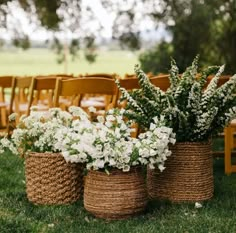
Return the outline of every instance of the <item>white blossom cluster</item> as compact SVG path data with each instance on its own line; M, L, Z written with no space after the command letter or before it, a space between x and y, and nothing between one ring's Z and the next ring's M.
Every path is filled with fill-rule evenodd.
M164 168L164 163L167 159L167 157L171 155L171 151L168 149L169 144L175 144L176 140L175 138L175 134L173 133L173 129L163 126L159 127L159 122L157 117L156 117L152 120L155 122L150 124L150 127L148 131L139 135L139 140L138 144L136 144L137 149L138 147L139 159L140 163L144 165L148 165L150 169L154 169L156 166L161 171L163 171L165 167Z
M0 153L6 149L10 149L14 154L18 154L23 155L30 151L35 152L55 152L59 151L55 147L57 140L55 136L57 130L63 127L70 127L74 116L70 113L62 110L58 108L50 108L48 112L43 112L37 111L37 107L32 107L29 117L25 115L21 117L16 129L14 129L10 139L2 138L0 144ZM9 119L14 119L11 115Z
M5 137L3 137L0 141L0 154L4 153L6 150L10 150L12 153L17 154L18 152L16 148L12 142Z
M5 137L0 140L0 153L3 153L7 148L15 154L25 155L29 152L61 152L67 162L84 163L88 169L109 171L110 168L118 168L125 172L130 170L131 166L142 165L148 166L152 169L156 167L162 172L164 168L164 162L171 153L168 148L170 144L175 144L175 135L170 128L163 126L163 116L159 120L157 117L153 119L153 123L145 133L140 134L138 138L131 137L132 130L131 126L132 122L124 119L124 109L110 109L106 116L97 116L97 122L91 122L88 115L79 107L73 106L69 108L69 113L58 108L52 108L45 112L38 112L34 107L31 111L29 116L22 116L17 127L13 132L10 140ZM89 110L94 111L94 109Z
M162 171L164 168L164 162L171 153L168 149L169 143L175 143L175 136L170 128L160 126L159 128L157 118L156 120L157 124L153 124L147 132L140 134L139 138L132 138L129 134L133 131L130 127L130 122L124 120L123 115L124 110L111 109L105 117L101 116L98 117L98 122L91 122L87 119L80 120L76 120L72 123L72 127L68 128L64 127L59 130L56 135L57 141L56 145L57 149L61 151L66 161L71 162L85 163L87 168L88 169L109 171L109 168L117 168L123 170L124 172L129 171L131 166L142 165L149 165L150 168L158 167Z

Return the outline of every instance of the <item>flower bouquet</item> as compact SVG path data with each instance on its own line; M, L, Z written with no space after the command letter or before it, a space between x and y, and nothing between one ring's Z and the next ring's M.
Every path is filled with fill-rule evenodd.
M218 82L225 66L212 66L207 68L200 73L198 71L198 55L190 67L188 67L184 73L180 75L176 63L172 60L169 78L170 82L170 86L165 93L159 88L153 85L143 71L136 65L135 69L141 88L130 93L118 85L123 97L128 103L124 115L130 119L138 123L143 130L147 130L155 117L163 119L165 125L171 128L176 135L176 144L172 148L172 157L167 161L165 171L161 174L157 171L149 171L148 176L148 184L150 196L175 201L196 201L205 200L211 198L213 194L213 175L211 149L211 138L225 127L232 119L236 117L236 98L234 94L236 86L236 74L232 77L223 85L219 87ZM215 74L208 84L209 75Z
M164 162L171 153L168 148L169 143L174 143L175 139L171 129L160 124L162 123L154 119L155 124L152 124L147 132L140 134L139 138L132 138L130 135L132 130L130 121L125 121L123 116L124 110L113 109L108 112L106 116L98 116L97 122L90 122L89 119L84 119L83 122L75 120L70 128L63 128L57 132L57 146L67 162L85 163L88 170L85 182L84 195L84 204L86 209L98 217L109 219L119 219L131 216L144 210L147 203L146 187L144 178L142 173L141 166L147 165L151 168L158 167L161 171L164 170Z
M70 203L78 200L81 194L83 180L82 175L83 169L80 164L67 163L60 152L55 146L57 139L55 136L57 131L63 127L70 127L74 118L74 114L63 111L57 108L53 108L46 112L38 112L35 106L33 107L29 116L22 116L17 127L13 132L10 139L5 138L1 139L0 150L2 152L7 148L11 150L14 154L20 155L25 158L25 164L26 186L27 196L30 201L36 204L61 204ZM14 115L11 115L9 119L14 120Z

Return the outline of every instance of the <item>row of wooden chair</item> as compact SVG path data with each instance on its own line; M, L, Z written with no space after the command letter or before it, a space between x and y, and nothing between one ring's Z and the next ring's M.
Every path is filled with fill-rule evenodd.
M53 99L54 91L56 84L56 79L61 80L60 82L63 83L63 80L75 79L70 76L62 76L62 77L54 76L38 76L33 78L33 82L31 77L16 77L12 78L11 76L0 77L0 86L4 89L1 93L0 100L0 107L2 112L1 116L2 124L3 126L6 121L6 116L5 112L7 107L7 104L5 99L4 92L5 88L11 88L11 93L9 110L9 114L16 112L20 115L25 112L29 114L30 107L33 105L39 105L42 109L46 105L49 107L56 106L60 106L56 101L53 105ZM86 81L76 81L77 83L70 87L70 90L79 93L76 95L80 95L80 98L77 102L78 106L84 103L84 107L92 105L96 101L87 101L87 103L82 101L82 97L85 95L96 94L96 91L100 96L103 92L105 95L105 90L109 90L109 88L105 86L103 79L110 79L110 83L114 83L115 75L96 74L96 78L92 75L79 76L80 79L86 77ZM150 78L150 80L155 86L159 86L164 92L169 86L169 80L167 75L163 75ZM139 83L137 78L127 78L125 79L120 79L120 85L128 90L139 89ZM102 107L105 105L101 103L102 98L97 102L97 106ZM68 99L66 100L61 100L61 103L67 103L63 105L69 105ZM228 77L225 77L221 80L222 84L226 81ZM114 85L114 92L117 92L115 83ZM61 84L57 84L57 89L59 89ZM68 85L72 85L69 83L74 81L72 81L67 81ZM59 98L55 100L59 103ZM102 86L102 90L98 89ZM28 94L30 94L28 99L27 96ZM80 89L76 88L78 85ZM87 88L90 86L91 90ZM28 91L30 87L31 91ZM42 92L44 89L44 93Z
M108 76L97 75L95 78L93 75L83 76L79 76L79 78L75 78L70 76L62 76L64 77L49 75L51 76L21 77L14 77L10 76L0 77L0 86L2 89L1 93L0 106L2 112L1 116L2 126L6 126L7 123L6 116L14 112L16 112L19 116L23 114L29 114L30 108L33 105L37 105L42 111L49 107L57 106L65 108L69 105L74 104L87 108L91 105L94 105L99 108L105 108L108 106L115 106L118 98L118 90L115 81L116 75ZM127 79L120 79L121 85L122 86L130 90L139 88L138 80L133 78ZM5 94L4 93L6 88L8 88L10 93L9 103L6 102ZM63 95L67 97L72 95L75 97L59 99L59 95ZM94 99L90 98L87 100L83 99L86 95L90 96L95 95ZM112 98L103 98L104 95L112 96ZM76 100L75 95L77 96L77 102L72 102ZM96 96L96 95L100 95L100 99ZM155 78L151 81L154 82ZM162 81L158 84L161 85ZM53 97L55 98L53 102ZM55 90L57 90L55 94Z

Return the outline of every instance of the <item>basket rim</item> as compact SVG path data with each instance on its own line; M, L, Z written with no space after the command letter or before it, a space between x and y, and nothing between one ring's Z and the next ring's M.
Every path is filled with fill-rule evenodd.
M212 140L207 140L205 141L195 141L191 142L191 141L178 142L176 141L177 142L173 145L171 146L180 145L208 145L212 144Z
M26 157L63 157L61 153L59 152L28 152L26 155Z
M109 171L109 173L108 175L105 171L99 170L92 170L94 169L88 170L89 173L93 173L93 174L95 173L104 174L109 176L110 173L111 176L111 174L119 172L126 174L129 174L127 173L132 172L137 170L142 169L142 166L141 165L136 165L138 166L131 166L129 171L125 172L121 169L115 168L111 168Z

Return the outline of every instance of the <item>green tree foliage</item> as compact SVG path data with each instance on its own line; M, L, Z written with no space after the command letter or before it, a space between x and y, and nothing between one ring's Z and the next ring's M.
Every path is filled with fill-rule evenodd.
M188 0L176 1L172 0L162 1L164 11L160 13L154 11L153 16L155 19L164 21L167 26L167 30L172 34L172 40L171 44L173 49L171 54L167 48L163 48L162 44L145 53L145 55L141 54L140 59L142 67L145 71L160 72L166 72L166 67L169 61L169 59L163 61L159 63L160 54L164 53L168 56L173 57L177 62L181 73L184 69L198 53L201 55L201 66L206 66L212 64L218 65L224 63L226 64L225 73L232 74L236 72L236 7L236 0L227 0L223 1L219 0L201 0L203 1ZM152 65L148 61L152 61L155 56L156 53L158 63ZM156 70L156 66L160 68L160 70Z
M9 17L14 17L11 4L14 4L14 7L21 7L26 13L31 22L39 27L42 27L54 33L63 31L65 39L62 42L56 35L54 38L51 46L57 55L57 62L62 63L66 60L66 56L70 53L72 60L78 57L78 51L82 43L85 47L85 51L84 56L90 63L94 62L96 57L96 48L94 44L95 40L96 31L89 30L89 27L84 27L82 20L81 0L6 0L0 0L0 27L4 28L8 31L11 31L13 45L26 49L30 47L29 35L25 34L23 30L20 29L20 22L16 25L9 25L7 22ZM88 18L87 20L94 20L94 15L89 7L84 12ZM67 33L73 33L79 37L70 40L67 37Z
M142 53L141 54L139 57L139 59L141 63L141 67L144 71L148 72L152 71L152 73L157 74L162 72L164 73L168 73L170 67L169 66L168 62L173 54L173 45L170 43L163 41L162 42L158 44L153 48Z
M30 46L30 41L28 36L27 35L22 38L14 38L13 41L13 45L17 47L22 48L24 50L28 49Z
M224 0L220 7L216 9L217 18L211 26L211 31L212 35L211 39L213 47L209 57L209 61L213 61L216 63L225 63L226 67L227 73L231 74L236 73L236 16L236 0Z
M188 65L198 53L201 54L202 59L201 59L204 64L205 62L203 58L209 55L205 54L207 45L210 41L211 37L210 26L214 17L213 13L210 6L200 1L196 1L192 0L189 4L189 7L184 9L184 12L175 18L175 23L173 26L169 26L168 29L172 32L173 38L172 42L173 48L173 57L178 63L179 68L181 73Z

